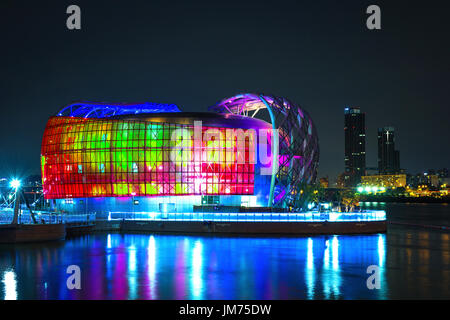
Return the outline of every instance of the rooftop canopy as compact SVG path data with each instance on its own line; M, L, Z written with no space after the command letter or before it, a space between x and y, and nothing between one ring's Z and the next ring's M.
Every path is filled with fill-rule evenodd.
M65 107L57 113L57 116L84 117L85 118L106 118L121 115L151 113L162 113L181 112L181 110L174 104L148 103L150 102L138 103L130 103L132 104L124 103L120 104L84 102L75 102Z
M230 98L224 99L213 106L209 107L209 110L221 113L228 113L239 114L253 117L261 109L266 109L268 105L272 105L277 107L277 109L283 110L290 109L292 104L290 101L285 98L257 93L245 93L236 95ZM248 114L253 111L253 115Z

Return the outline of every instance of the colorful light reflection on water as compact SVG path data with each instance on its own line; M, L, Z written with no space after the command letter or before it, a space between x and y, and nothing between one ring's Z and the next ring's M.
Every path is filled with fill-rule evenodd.
M98 234L70 239L64 242L16 245L0 245L0 299L328 299L450 299L450 233L443 231L389 224L387 234L344 236L323 236L290 238L185 236L179 235ZM450 225L447 205L370 204L370 208L386 210L389 221L442 225ZM82 273L82 289L70 291L66 286L66 268L72 264L80 265ZM380 266L381 290L369 290L366 285L367 275L366 270L371 264Z
M385 234L357 236L325 236L296 238L224 237L183 236L179 235L98 234L70 239L66 242L18 246L10 250L2 250L2 262L0 270L3 283L0 289L0 296L5 299L196 299L289 299L293 298L316 299L356 298L381 299L386 298L386 290L368 290L366 286L366 267L385 261ZM66 267L72 264L80 265L82 273L82 290L71 290L66 289ZM382 285L385 281L383 267L380 263Z

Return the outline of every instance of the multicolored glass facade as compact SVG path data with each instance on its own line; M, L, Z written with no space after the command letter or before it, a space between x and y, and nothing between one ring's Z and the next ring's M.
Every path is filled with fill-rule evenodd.
M254 195L256 138L252 135L234 135L235 129L219 127L201 127L201 140L194 139L195 129L193 125L139 120L126 120L107 118L93 118L59 116L50 118L45 129L41 151L41 161L45 199L136 196L193 195ZM229 139L231 131L233 138Z
M107 216L113 212L175 212L192 213L207 204L214 210L230 210L234 212L241 207L276 207L295 211L303 206L302 187L316 181L319 158L318 134L310 116L303 108L285 98L260 94L247 93L225 99L212 106L209 112L182 112L176 105L152 103L103 103L75 102L65 107L53 117L49 118L43 137L41 156L44 198L57 200L52 202L56 209L66 212L94 212L98 215Z

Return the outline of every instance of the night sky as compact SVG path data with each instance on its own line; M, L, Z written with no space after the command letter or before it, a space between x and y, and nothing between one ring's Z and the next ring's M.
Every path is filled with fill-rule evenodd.
M41 139L47 119L69 103L75 101L142 102L175 103L185 111L203 111L221 99L243 92L260 92L286 97L304 107L311 115L317 127L321 151L319 176L329 175L332 181L344 169L344 106L359 106L366 114L366 143L367 167L377 167L377 127L390 125L396 128L396 148L400 151L401 167L412 173L432 168L450 167L450 136L449 115L450 73L449 8L444 1L233 1L60 1L31 1L1 0L0 105L0 174L7 177L39 173L39 159ZM381 6L382 30L371 31L366 28L366 9L371 3ZM74 31L66 28L66 9L71 3L81 7L82 29Z

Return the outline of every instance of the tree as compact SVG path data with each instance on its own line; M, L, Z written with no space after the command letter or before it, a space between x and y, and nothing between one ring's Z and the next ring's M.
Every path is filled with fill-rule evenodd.
M302 182L299 186L299 191L301 195L299 199L295 205L296 208L302 211L308 211L308 203L315 203L317 204L323 201L325 197L325 189L319 184L307 184L306 182Z
M345 210L346 212L353 211L355 207L359 204L360 199L360 195L354 192L350 189L343 189L338 192L337 196L339 204L345 206Z

